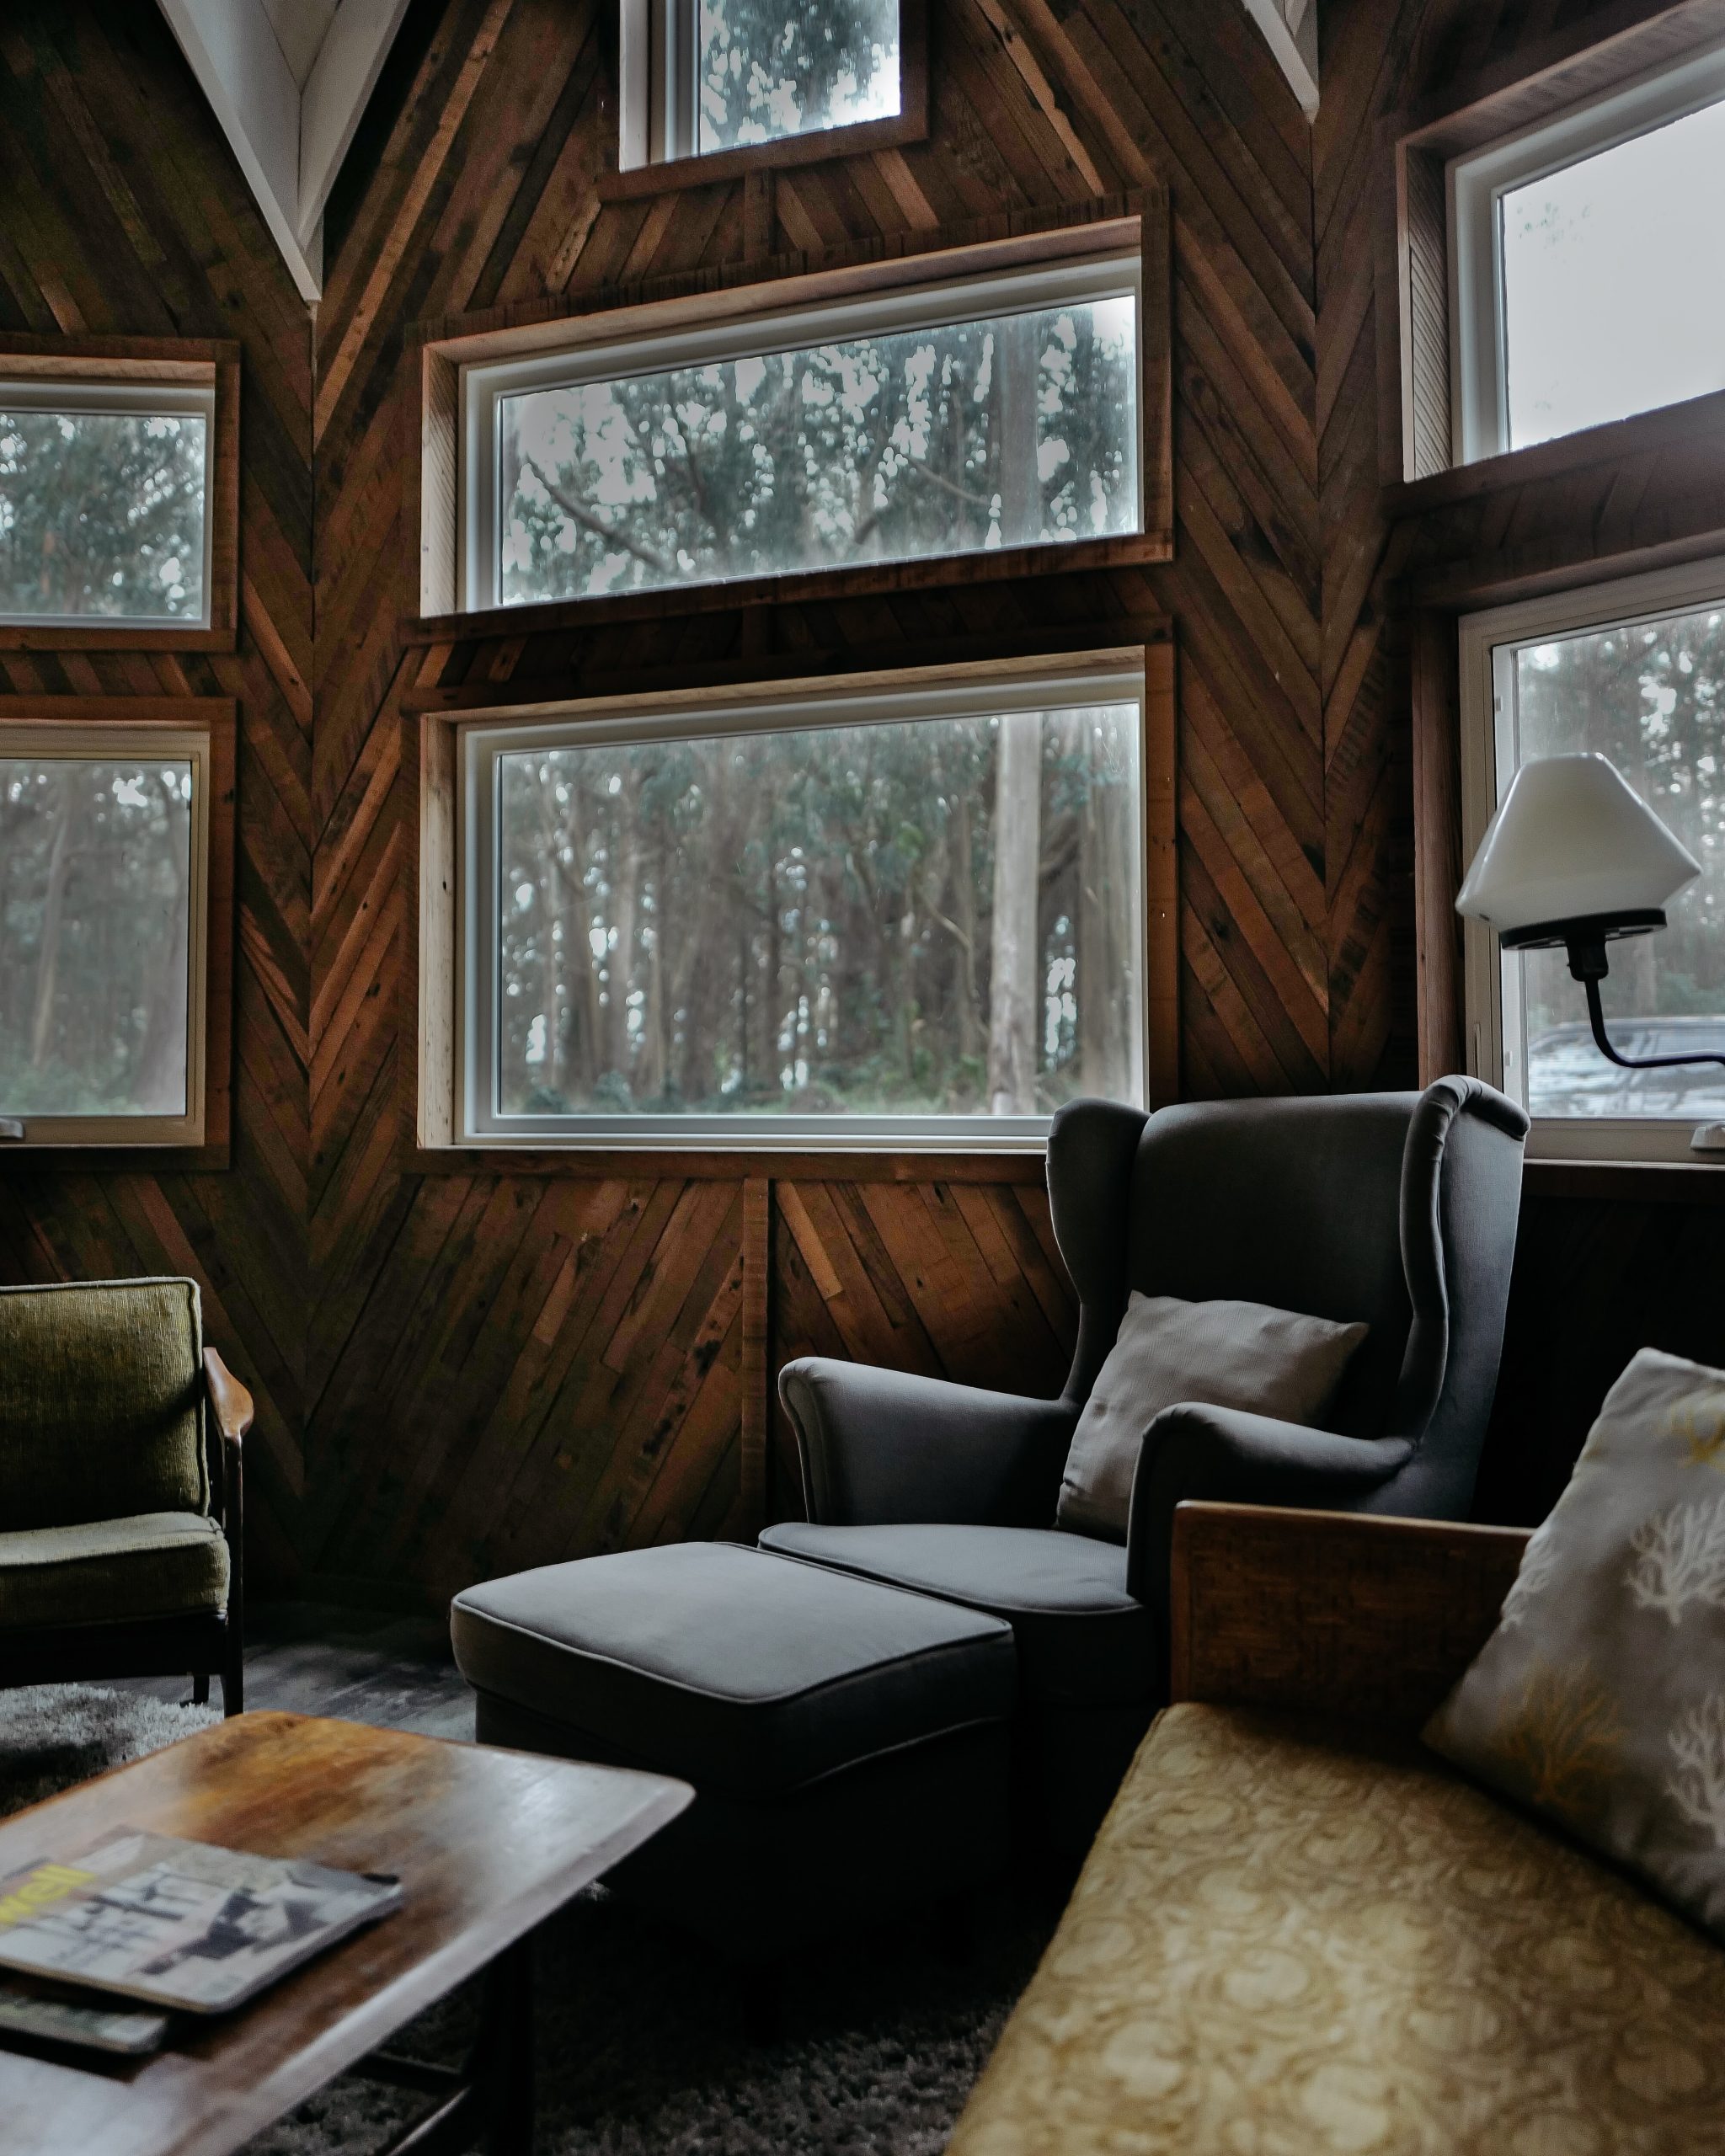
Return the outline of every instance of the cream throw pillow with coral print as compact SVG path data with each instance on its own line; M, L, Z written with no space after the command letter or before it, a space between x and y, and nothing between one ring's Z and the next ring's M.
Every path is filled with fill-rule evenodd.
M1530 1543L1497 1630L1424 1732L1426 1742L1470 1774L1559 1821L1577 1836L1626 1865L1718 1937L1725 1940L1725 1372L1643 1349L1611 1390L1558 1505Z

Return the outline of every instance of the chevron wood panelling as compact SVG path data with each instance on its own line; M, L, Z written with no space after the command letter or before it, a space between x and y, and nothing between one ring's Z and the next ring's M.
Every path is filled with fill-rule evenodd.
M0 1278L185 1269L204 1282L211 1334L259 1396L252 1561L264 1579L427 1595L499 1567L675 1535L739 1533L796 1495L761 1390L785 1356L814 1348L1047 1392L1064 1375L1074 1316L1040 1192L1023 1181L615 1173L426 1170L404 1121L413 1047L401 1024L407 898L399 766L404 705L439 685L601 682L866 647L873 664L1001 634L1005 602L1027 640L1118 641L1140 623L1171 623L1178 653L1181 1082L1197 1097L1411 1081L1416 1061L1405 534L1386 522L1376 483L1370 211L1375 123L1418 83L1498 58L1578 7L1338 0L1324 9L1324 112L1310 131L1243 8L1199 0L932 0L927 141L657 197L601 202L607 32L600 0L414 0L328 209L325 298L312 327L158 11L129 0L9 0L0 23L0 325L40 332L231 335L243 346L242 626L234 656L0 655L0 690L18 694L218 692L241 701L234 1165L208 1176L0 1168ZM399 358L407 324L1117 193L1161 176L1172 199L1177 557L1168 565L939 590L436 647L413 643L414 541L403 528ZM1520 543L1507 523L1469 544Z
M309 926L312 847L312 337L307 316L223 140L153 6L9 5L0 12L0 325L38 334L237 338L242 345L241 624L236 654L0 653L0 691L48 700L62 694L225 695L240 702L232 1166L223 1173L66 1172L8 1161L0 1181L0 1278L174 1273L200 1280L207 1333L256 1395L259 1420L248 1449L248 1518L255 1566L264 1577L291 1574L302 1552L306 1348Z

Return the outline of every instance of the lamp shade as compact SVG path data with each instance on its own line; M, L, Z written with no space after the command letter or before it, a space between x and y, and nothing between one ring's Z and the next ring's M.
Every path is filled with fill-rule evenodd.
M1485 834L1455 904L1460 914L1484 922L1509 941L1529 940L1542 926L1581 921L1610 923L1655 912L1701 872L1700 865L1602 755L1574 754L1530 760L1517 771Z

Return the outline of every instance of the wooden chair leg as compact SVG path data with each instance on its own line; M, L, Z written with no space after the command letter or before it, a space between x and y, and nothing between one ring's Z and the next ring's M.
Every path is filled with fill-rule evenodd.
M236 1639L230 1642L221 1673L224 1716L229 1718L241 1714L244 1709L243 1650L241 1643Z
M193 1698L192 1702L195 1705L202 1706L208 1704L210 1691L210 1678L207 1670L200 1670L193 1675Z

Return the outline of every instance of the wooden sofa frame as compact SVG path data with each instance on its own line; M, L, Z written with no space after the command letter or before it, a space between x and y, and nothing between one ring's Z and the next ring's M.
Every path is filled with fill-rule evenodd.
M1171 1700L1298 1711L1368 1723L1387 1733L1417 1734L1493 1631L1529 1537L1526 1529L1190 1501L1174 1512L1171 1590Z
M241 1449L254 1417L254 1399L213 1348L205 1348L202 1359L206 1445L214 1516L222 1527L230 1555L230 1581L226 1609L88 1625L24 1628L8 1635L0 1651L0 1689L100 1678L191 1674L195 1704L207 1704L211 1674L220 1677L225 1716L232 1716L243 1710L243 1501Z

